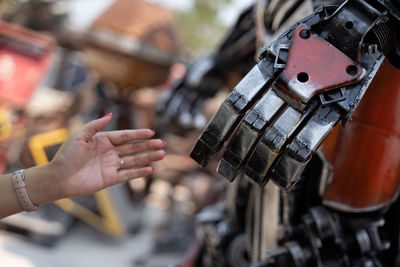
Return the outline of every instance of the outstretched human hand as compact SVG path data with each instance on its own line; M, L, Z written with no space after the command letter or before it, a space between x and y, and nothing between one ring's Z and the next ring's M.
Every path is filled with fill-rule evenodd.
M155 169L150 167L149 163L163 159L166 154L162 149L165 145L164 141L158 139L148 140L155 134L151 129L127 130L101 132L112 119L111 113L108 116L90 122L72 133L64 143L50 164L57 175L54 178L59 186L59 191L62 197L68 197L86 195L115 184L125 182L135 178L150 175Z
M164 158L166 154L162 149L165 145L164 141L157 139L149 139L154 135L154 131L148 129L101 132L113 118L110 114L100 119L91 121L71 134L63 144L52 161L46 164L24 170L24 186L16 188L13 184L11 174L0 175L0 218L25 210L34 210L32 206L39 206L59 199L90 194L115 184L125 182L134 178L146 176L154 172L154 168L150 167L150 163ZM22 188L26 193L16 192Z

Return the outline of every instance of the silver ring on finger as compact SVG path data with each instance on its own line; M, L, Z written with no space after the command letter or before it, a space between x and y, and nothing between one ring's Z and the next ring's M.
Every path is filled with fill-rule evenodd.
M121 166L120 169L124 169L124 161L123 157L120 157L120 162Z

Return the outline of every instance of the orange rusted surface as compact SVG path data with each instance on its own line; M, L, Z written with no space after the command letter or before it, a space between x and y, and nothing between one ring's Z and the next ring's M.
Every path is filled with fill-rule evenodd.
M350 124L338 134L334 135L328 139L324 150L334 167L334 176L324 195L324 203L329 206L349 212L368 211L379 209L394 199L399 188L400 182L400 71L385 61L359 106Z

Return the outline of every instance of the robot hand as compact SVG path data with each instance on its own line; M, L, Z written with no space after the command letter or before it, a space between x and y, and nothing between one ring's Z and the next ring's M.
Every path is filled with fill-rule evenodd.
M222 75L215 67L215 56L207 56L196 61L189 67L185 77L175 82L170 90L163 97L157 108L158 114L162 114L173 120L176 120L184 129L192 128L201 129L206 124L206 120L203 114L203 107L204 103L207 99L212 98L225 83L224 75Z
M394 20L389 13L390 8L383 6L379 10L362 0L346 1L340 6L319 7L314 13L292 27L273 41L261 54L259 63L251 70L222 104L199 138L190 156L204 167L224 147L224 143L229 140L217 170L231 181L243 173L261 186L271 179L285 189L290 189L296 182L305 166L323 141L340 120L344 126L350 120L351 116L383 61L384 41L390 34L383 38L377 32L391 32L386 23Z
M240 75L241 78L249 71L254 64L254 56L256 49L255 45L256 41L256 35L253 14L253 6L250 6L242 12L232 29L226 36L218 48L212 55L199 59L189 66L188 70L184 78L178 81L164 97L158 106L158 113L163 115L171 120L177 122L182 128L203 128L206 123L206 121L202 113L204 102L208 99L214 97L218 90L227 85L231 76Z

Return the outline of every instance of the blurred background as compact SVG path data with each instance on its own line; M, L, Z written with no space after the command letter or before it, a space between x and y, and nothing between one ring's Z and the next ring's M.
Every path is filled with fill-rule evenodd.
M199 129L177 129L166 123L156 114L156 106L162 94L167 93L173 83L184 75L188 63L214 50L242 10L252 4L250 0L39 0L0 0L0 171L4 173L46 163L52 158L70 131L86 122L112 112L113 120L107 129L148 128L156 129L157 137L166 140L168 156L162 161L155 164L156 172L150 177L139 178L127 184L118 185L89 196L62 200L43 206L36 214L21 213L0 220L0 266L26 267L69 266L174 266L192 266L187 255L198 248L195 230L195 216L205 207L225 198L226 181L215 173L215 165L205 169L198 166L188 155L199 134ZM221 90L217 96L207 101L203 111L205 118L209 119L230 90Z

